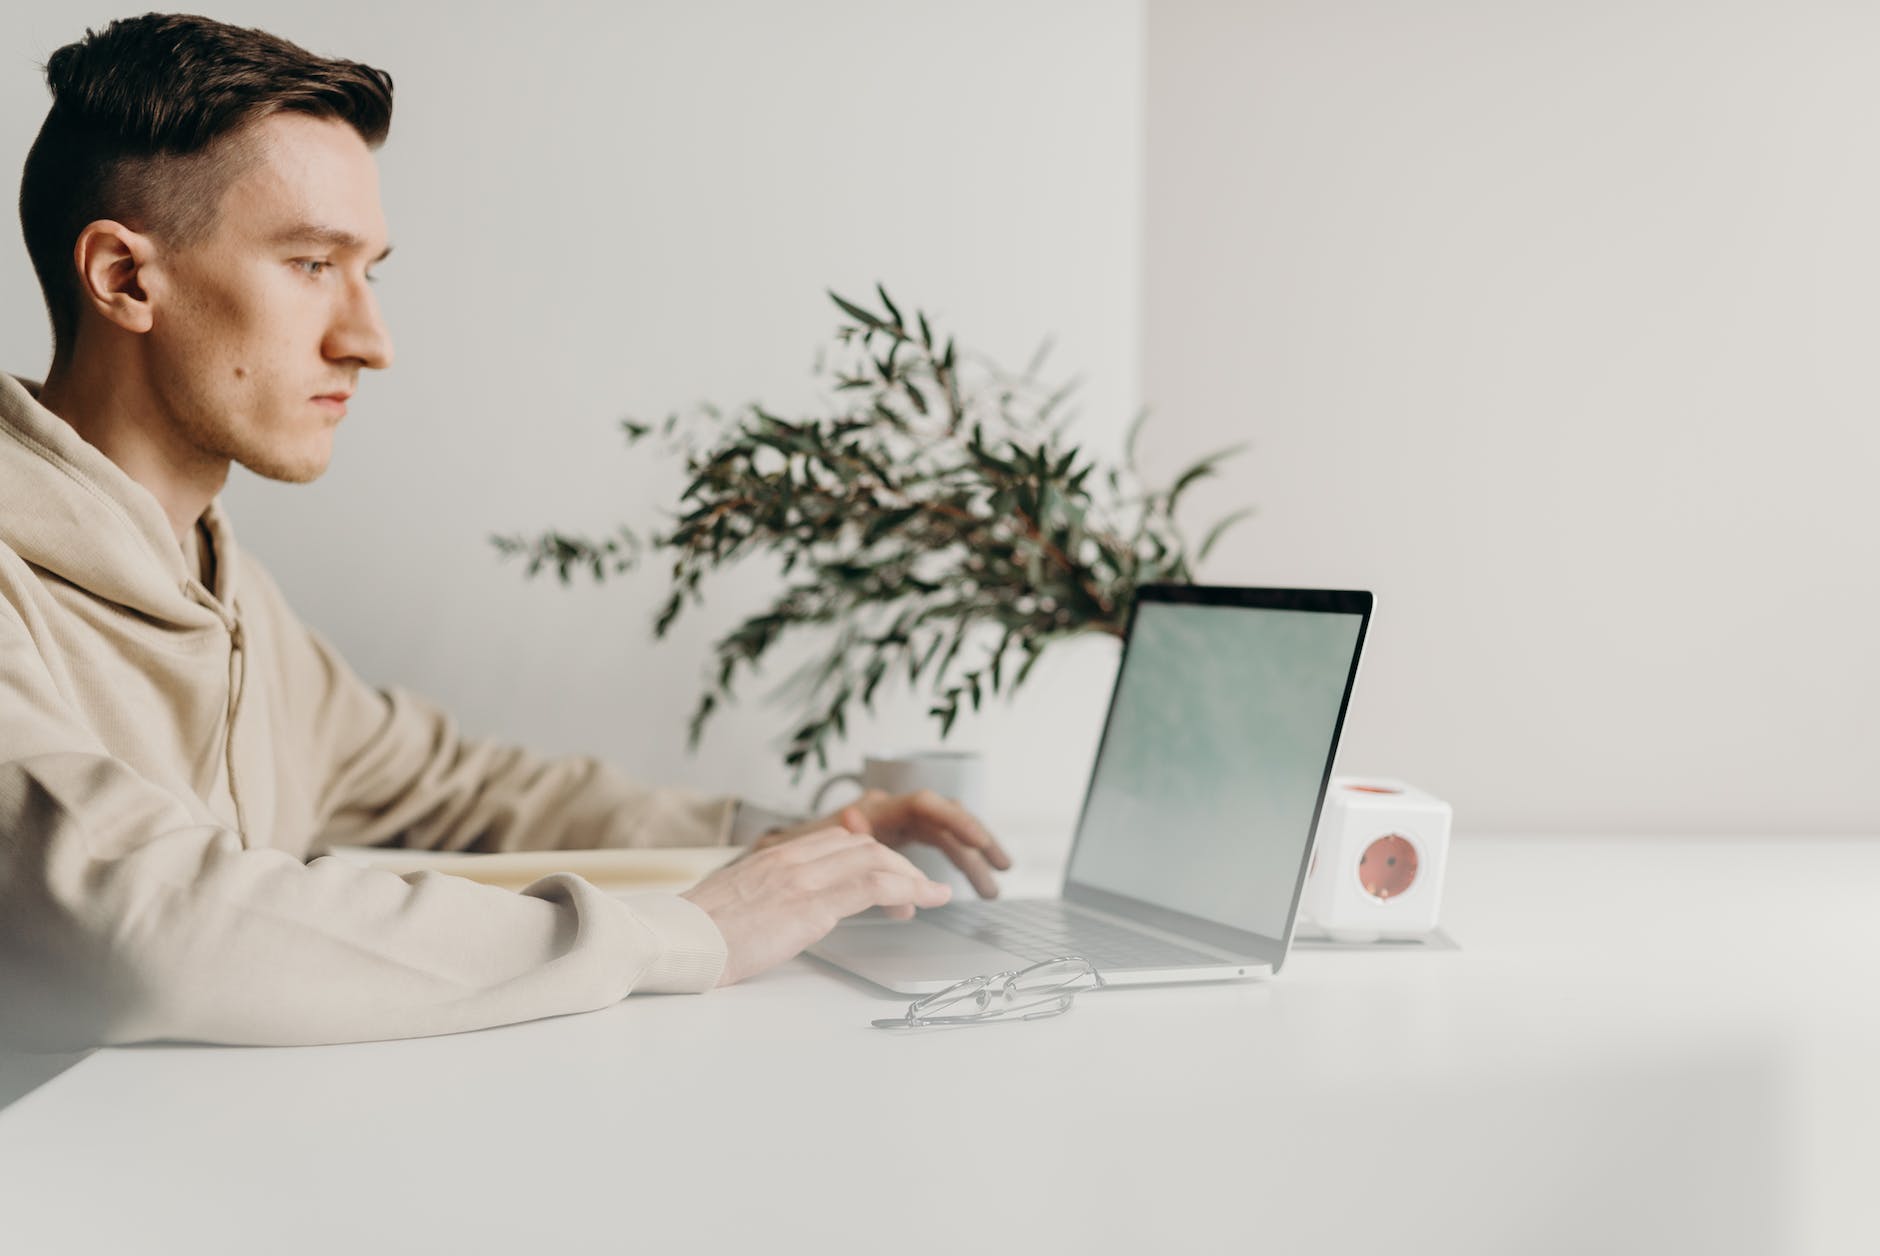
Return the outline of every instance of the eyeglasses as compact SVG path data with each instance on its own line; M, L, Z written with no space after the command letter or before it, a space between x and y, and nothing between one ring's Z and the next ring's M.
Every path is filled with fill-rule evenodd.
M911 1003L903 1016L871 1021L874 1028L899 1029L1035 1020L1067 1012L1077 992L1102 987L1105 983L1089 959L1079 956L1063 956L1022 969L969 978Z

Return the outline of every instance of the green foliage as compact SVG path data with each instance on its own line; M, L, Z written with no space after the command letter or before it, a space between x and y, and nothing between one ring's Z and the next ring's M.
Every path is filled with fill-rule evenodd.
M628 527L600 540L557 533L490 538L504 557L526 557L529 577L551 564L564 585L583 569L597 581L631 570L651 553L671 557L670 587L654 629L663 639L690 604L699 605L702 577L760 553L780 558L786 587L765 610L743 621L715 644L716 677L703 691L689 726L695 748L710 717L733 697L733 686L785 636L807 631L832 637L829 649L777 691L795 706L783 756L799 780L811 759L826 769L828 745L843 738L854 702L869 712L883 683L926 684L943 740L965 706L1017 690L1050 642L1081 632L1123 633L1135 588L1146 583L1192 581L1190 552L1174 517L1181 495L1240 447L1209 454L1158 491L1141 486L1134 452L1148 411L1131 423L1122 467L1105 467L1063 438L1074 412L1059 413L1077 381L1047 393L1036 378L1049 341L1021 377L959 355L918 310L911 326L878 284L881 313L829 292L847 319L834 334L843 359L832 371L832 414L789 419L754 403L728 415L706 403L686 419L673 414L656 429L669 454L683 457L688 481L667 529L643 540ZM1241 509L1214 524L1192 561L1200 562L1228 528L1251 513ZM655 434L652 424L623 420L629 445Z

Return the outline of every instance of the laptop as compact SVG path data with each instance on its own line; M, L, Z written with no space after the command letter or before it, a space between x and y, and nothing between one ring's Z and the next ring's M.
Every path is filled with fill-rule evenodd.
M978 974L1014 969L1069 953L1086 956L1109 985L1248 979L1277 974L1288 951L1323 804L1374 601L1370 592L1148 584L1137 591L1103 733L1058 897L956 901L901 922L871 911L844 922L807 952L895 992L923 995Z

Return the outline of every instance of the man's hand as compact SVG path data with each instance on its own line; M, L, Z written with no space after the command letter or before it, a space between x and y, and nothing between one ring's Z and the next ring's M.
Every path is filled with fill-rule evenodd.
M977 819L965 807L930 790L892 796L882 790L870 790L835 814L764 835L752 848L760 850L838 825L854 832L871 834L884 845L897 848L911 841L935 845L961 870L982 898L993 898L998 892L992 869L1010 870L1011 858Z
M938 907L951 897L950 887L930 880L902 856L863 832L826 826L786 842L774 844L724 866L682 895L706 911L725 938L729 954L719 984L727 986L785 961L826 935L840 919L877 905L899 920L911 917L916 907Z

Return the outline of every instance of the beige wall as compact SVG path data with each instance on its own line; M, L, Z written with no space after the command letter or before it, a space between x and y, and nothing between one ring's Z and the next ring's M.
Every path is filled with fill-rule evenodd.
M1348 727L1344 768L1407 776L1454 800L1461 827L1517 831L1828 832L1880 830L1880 662L1874 643L1880 606L1880 99L1880 5L1842 3L1508 3L1504 0L1171 2L1147 6L1144 393L1180 435L1157 453L1168 462L1244 437L1253 450L1193 500L1198 521L1248 499L1261 509L1202 573L1215 581L1368 587L1379 594L1372 649Z

